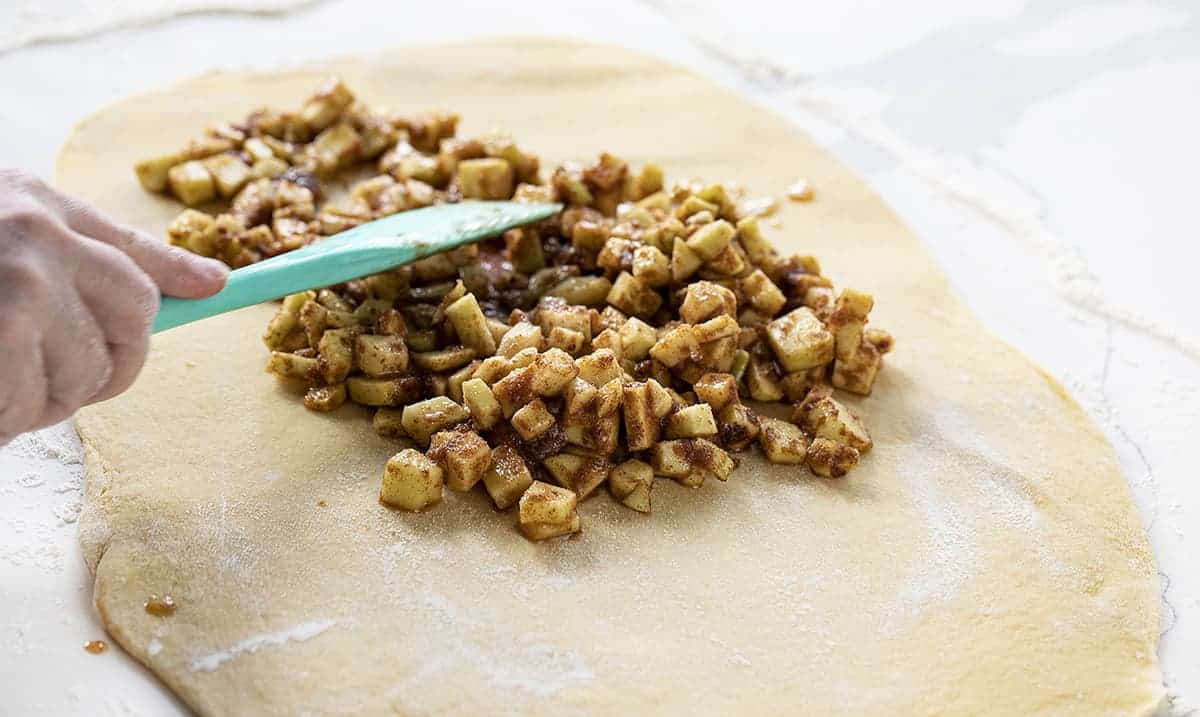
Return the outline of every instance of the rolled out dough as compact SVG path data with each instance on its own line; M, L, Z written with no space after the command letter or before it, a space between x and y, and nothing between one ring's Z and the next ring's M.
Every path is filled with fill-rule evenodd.
M585 532L571 540L530 545L482 494L450 495L438 509L419 515L391 512L376 502L382 465L398 444L374 436L364 411L349 406L330 416L308 412L264 373L265 350L258 339L273 308L260 306L157 336L149 363L132 392L81 413L77 427L87 447L87 504L81 523L81 544L95 576L95 603L111 635L201 714L1006 714L1128 715L1151 712L1164 694L1157 660L1158 582L1148 543L1110 446L1058 384L989 333L969 314L915 238L864 183L783 120L704 79L656 60L611 47L537 40L414 48L280 73L217 73L114 105L82 123L66 143L56 168L59 185L148 230L160 232L180 207L140 191L129 167L140 156L172 149L209 122L240 117L256 105L296 106L323 78L336 73L367 100L414 112L437 107L462 111L467 136L501 126L549 163L611 151L632 161L661 160L671 176L742 182L754 193L779 193L801 175L821 190L818 202L782 207L783 229L771 232L782 248L815 253L837 282L875 293L873 321L899 337L873 396L852 402L869 423L877 446L846 480L829 481L746 454L732 480L692 490L657 481L652 516L637 515L601 494L581 506ZM170 594L180 606L172 617L152 617L142 607L150 594Z

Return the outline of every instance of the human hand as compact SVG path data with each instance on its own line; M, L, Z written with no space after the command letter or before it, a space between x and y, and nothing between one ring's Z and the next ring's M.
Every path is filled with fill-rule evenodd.
M0 376L0 447L18 434L60 422L82 406L115 396L130 386L144 362L148 348L151 323L157 311L160 294L196 299L216 293L223 287L229 270L222 264L167 245L139 231L119 225L82 202L59 193L31 175L15 170L0 169L0 353L5 361Z

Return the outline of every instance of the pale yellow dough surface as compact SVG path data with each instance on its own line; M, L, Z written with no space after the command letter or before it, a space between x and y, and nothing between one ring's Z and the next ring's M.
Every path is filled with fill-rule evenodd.
M833 483L747 453L732 480L692 490L657 481L652 516L638 515L600 494L581 506L585 532L571 540L530 545L482 494L448 494L443 506L419 516L388 511L376 499L383 463L399 444L374 436L365 412L349 406L330 416L308 412L266 374L260 335L274 307L261 306L157 336L149 363L132 392L82 413L77 424L87 447L87 505L80 525L83 548L95 575L95 602L112 636L201 714L583 714L1126 715L1152 712L1164 692L1156 656L1159 602L1155 563L1111 447L1057 383L991 335L969 314L916 239L863 182L781 119L710 82L652 59L610 47L539 41L511 41L411 49L274 74L218 73L114 105L81 124L60 154L57 182L129 222L160 234L180 206L142 193L130 169L136 158L174 148L212 121L237 118L259 104L293 107L332 73L369 101L412 112L438 107L461 111L466 135L506 127L548 163L611 151L634 162L660 160L672 176L743 182L753 193L780 193L800 175L819 188L819 201L780 209L786 227L771 234L784 249L815 253L836 282L875 293L873 320L899 337L872 398L851 401L872 427L876 447L850 477ZM180 606L173 617L151 617L142 607L150 594L170 594Z

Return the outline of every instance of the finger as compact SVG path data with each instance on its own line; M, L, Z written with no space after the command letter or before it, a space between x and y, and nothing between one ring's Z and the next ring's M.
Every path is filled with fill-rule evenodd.
M47 393L47 383L41 347L41 335L32 325L16 327L0 336L6 349L11 348L9 355L15 359L7 368L5 382L13 388L0 405L0 435L11 437L38 427L38 420L44 412Z
M47 379L47 402L38 421L40 425L51 425L68 417L108 385L113 371L105 336L95 317L73 288L65 288L60 297L55 319L43 335L42 349Z
M87 400L86 404L100 403L124 392L133 384L145 362L149 346L148 335L146 341L139 344L109 344L108 349L110 361L112 365L112 373L108 383L97 392L94 396Z
M127 255L110 246L98 242L86 241L80 267L74 278L75 288L103 330L107 343L120 345L141 343L147 340L151 324L159 306L159 291L152 279Z
M152 278L164 294L185 298L202 298L213 294L223 288L229 268L217 260L203 257L166 244L145 233L113 221L82 201L51 191L43 193L43 198L51 203L68 226L92 239L108 244L128 255L138 266Z
M149 348L150 328L158 307L158 293L153 284L128 257L107 246L94 244L93 249L95 256L89 260L95 270L76 277L76 286L83 300L89 307L105 337L106 347L112 370L109 380L87 403L94 403L108 399L126 390L136 378L145 360Z

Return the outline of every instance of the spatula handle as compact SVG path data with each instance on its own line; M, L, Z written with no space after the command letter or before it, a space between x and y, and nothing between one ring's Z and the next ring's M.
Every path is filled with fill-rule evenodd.
M152 330L158 332L191 322L282 297L297 292L338 283L409 263L421 257L420 245L393 237L374 239L362 239L354 243L323 247L321 251L299 250L281 255L232 271L224 288L215 295L201 299L183 299L163 296Z

